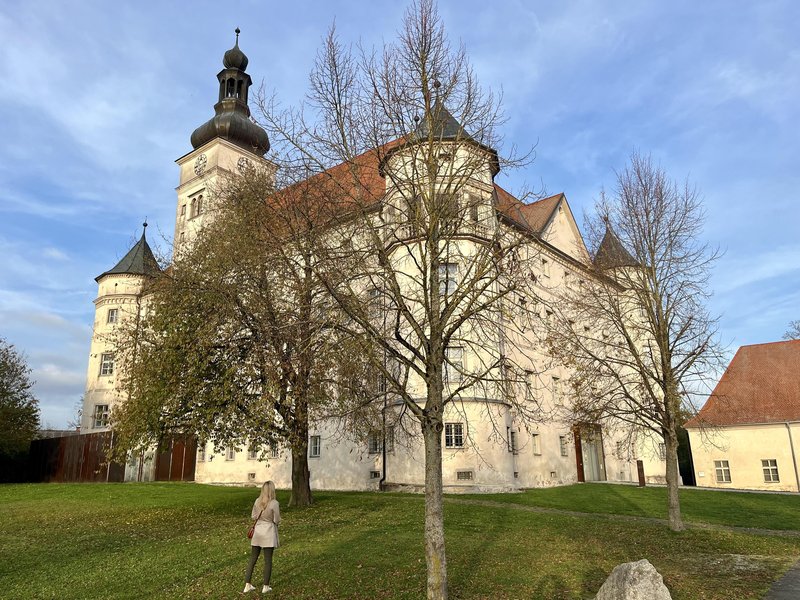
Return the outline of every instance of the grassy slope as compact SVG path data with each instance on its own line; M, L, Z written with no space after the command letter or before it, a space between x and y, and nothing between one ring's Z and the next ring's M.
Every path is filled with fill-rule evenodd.
M472 495L471 498L592 513L605 513L662 518L666 518L667 508L667 491L665 487L649 487L643 488L627 485L601 484L588 484L542 489L533 489L520 494ZM682 515L687 522L693 522L759 528L800 530L800 498L796 495L785 495L714 491L684 488L680 490Z
M249 549L245 534L255 490L183 484L55 484L0 487L0 598L238 598ZM451 598L591 598L615 564L647 556L663 574L676 600L711 598L760 598L770 583L800 555L800 539L762 537L726 532L692 530L676 536L660 525L634 524L495 508L449 504L445 506ZM419 496L357 493L318 493L315 506L307 510L285 510L281 536L283 547L276 552L273 585L279 598L422 598L425 572L422 542L423 499ZM584 510L583 487L577 486L575 503L565 508ZM616 489L605 493L602 485L592 495L616 497ZM504 497L519 502L529 494ZM285 507L288 495L281 493L278 498ZM766 497L762 509L778 497Z

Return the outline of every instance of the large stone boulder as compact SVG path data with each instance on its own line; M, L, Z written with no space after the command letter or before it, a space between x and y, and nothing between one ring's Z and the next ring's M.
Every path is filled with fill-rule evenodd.
M662 577L648 560L644 559L639 561L621 564L615 568L599 590L595 600L671 600L670 592L664 584Z

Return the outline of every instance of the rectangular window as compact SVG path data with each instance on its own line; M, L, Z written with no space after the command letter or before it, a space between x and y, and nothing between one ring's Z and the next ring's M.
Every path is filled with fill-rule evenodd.
M231 461L235 460L236 455L236 451L234 447L233 446L229 446L226 450L226 461Z
M445 448L462 448L464 445L464 427L463 423L445 423Z
M379 479L381 476L381 472L379 471L370 470L370 479Z
M729 465L729 461L725 460L720 460L718 461L714 461L715 470L716 474L716 481L719 483L731 483L731 473Z
M270 454L272 458L277 458L279 455L279 447L276 443L272 443L270 446Z
M206 445L205 443L201 443L198 447L198 459L197 457L198 462L205 462L206 460Z
M103 376L112 375L114 371L114 353L101 353L100 375Z
M385 444L387 452L394 452L394 442L395 430L394 426L388 426L386 429L386 435Z
M768 483L773 482L780 482L779 477L777 463L777 459L762 459L761 461L764 477L764 481Z
M382 442L380 432L374 431L369 433L368 440L368 454L377 454L382 452Z
M439 265L438 269L439 277L439 292L440 296L448 296L455 292L457 283L456 279L458 271L458 265L455 263L445 263Z
M252 447L248 449L247 458L247 460L257 460L258 458L258 450Z
M451 347L446 350L446 362L444 366L444 374L446 382L458 383L462 380L463 364L463 347Z
M560 403L562 395L561 386L561 381L559 377L552 376L551 379L551 399L554 405Z
M473 223L478 223L480 219L479 208L479 196L472 194L466 194L466 200L468 204L470 219Z
M510 450L514 456L519 454L517 439L517 432L511 430L510 435Z
M541 258L541 273L542 277L546 278L550 278L550 261L545 258Z
M568 456L568 449L567 440L566 436L562 435L563 436L559 436L560 454L564 457Z
M540 434L536 433L532 435L532 451L534 455L542 455L541 446L541 438Z
M660 460L665 461L667 457L666 452L666 448L665 443L659 443L659 458Z
M183 204L181 207L180 215L182 218L185 217L186 213L186 204Z
M473 472L471 471L457 471L457 480L460 481L468 481L473 480Z
M100 405L95 405L94 415L93 420L93 427L98 428L105 427L108 425L109 409L109 405L105 404Z
M108 310L107 317L107 323L112 324L117 323L118 319L118 309L116 308L112 308Z
M309 457L314 458L319 458L321 455L321 436L317 435L310 436L309 449Z

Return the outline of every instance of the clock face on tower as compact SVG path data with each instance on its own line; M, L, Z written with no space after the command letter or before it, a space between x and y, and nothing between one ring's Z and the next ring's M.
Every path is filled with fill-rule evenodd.
M201 176L204 172L207 164L207 158L205 154L201 154L197 157L194 168L194 171L197 176Z

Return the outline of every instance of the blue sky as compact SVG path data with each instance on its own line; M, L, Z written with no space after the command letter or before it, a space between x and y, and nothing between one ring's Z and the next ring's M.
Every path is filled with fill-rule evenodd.
M398 2L205 2L67 2L3 0L0 13L0 334L28 355L45 424L65 427L84 388L96 290L95 276L114 265L138 237L145 215L151 224L148 238L165 249L172 229L178 170L173 161L190 150L190 132L212 115L222 55L233 44L233 29L242 27L241 47L251 59L248 72L290 104L303 96L316 48L334 18L342 39L376 45L395 37L405 5ZM525 148L537 143L537 159L524 171L497 180L512 189L544 186L548 193L564 191L577 216L589 209L601 188L613 186L614 169L622 168L633 148L648 152L676 178L689 177L701 191L708 213L706 239L726 250L714 273L711 311L721 315L721 341L735 347L780 339L790 320L800 319L800 6L796 0L692 2L447 0L438 6L452 41L463 40L482 84L503 94L505 144Z

